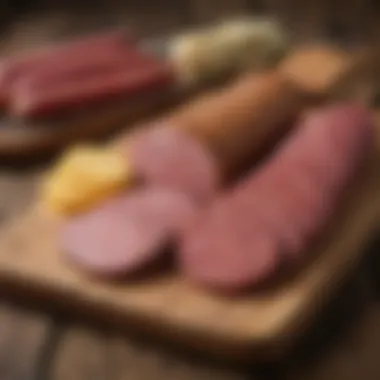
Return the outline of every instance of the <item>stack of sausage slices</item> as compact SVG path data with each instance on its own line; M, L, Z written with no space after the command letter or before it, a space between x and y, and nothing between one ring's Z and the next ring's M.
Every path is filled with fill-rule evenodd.
M172 255L178 271L188 280L198 285L227 292L244 291L269 279L285 266L291 267L304 258L308 247L322 232L324 227L338 207L344 191L354 180L365 160L372 142L372 122L369 110L353 102L339 102L309 109L309 98L279 71L246 73L223 89L202 96L135 132L127 135L115 146L102 148L103 153L114 166L87 168L86 173L92 170L91 187L78 188L66 186L66 199L79 194L81 201L91 199L80 211L74 212L62 219L57 238L63 256L80 270L102 278L127 277L163 261L166 255ZM62 194L55 198L56 205L65 198Z

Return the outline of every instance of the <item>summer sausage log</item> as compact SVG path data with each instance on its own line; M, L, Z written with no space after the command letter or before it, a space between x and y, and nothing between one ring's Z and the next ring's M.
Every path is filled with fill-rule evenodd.
M26 54L22 57L3 59L0 65L0 102L3 106L7 102L10 89L14 82L24 75L28 75L34 72L39 73L46 71L48 72L57 67L64 65L70 65L79 60L91 58L95 59L101 55L107 55L111 53L119 52L123 49L133 46L134 43L132 38L122 30L115 30L101 33L94 35L83 37L79 39L62 44L57 47L44 48L35 52Z
M349 103L312 112L300 123L298 127L283 145L256 171L251 172L242 182L211 205L205 212L200 214L185 232L180 245L180 265L182 270L191 280L213 287L229 290L244 289L266 279L273 274L280 262L285 259L302 258L302 253L311 241L321 232L329 217L336 209L343 191L364 161L372 140L372 123L369 111Z
M240 171L245 166L259 157L268 146L283 135L289 128L304 104L303 93L294 88L289 82L280 75L274 72L268 72L260 74L250 73L243 75L235 82L223 89L204 96L185 106L168 117L164 122L187 133L202 142L215 156L221 171L226 178Z
M139 137L127 136L125 145L128 159L137 176L151 186L157 184L169 186L181 184L181 190L199 199L199 189L209 189L209 193L203 191L202 198L206 199L215 192L209 184L222 183L236 176L262 155L271 144L287 132L303 104L302 94L296 90L280 76L274 73L264 73L262 74L248 74L243 76L236 82L226 88L201 97L160 120L157 124L162 132L157 133L153 127L150 131L144 132ZM159 140L165 140L165 154L158 155L153 145L159 146ZM181 140L181 149L177 145L177 140ZM196 166L203 161L204 168ZM178 133L183 134L180 139ZM188 176L186 181L182 178Z
M158 189L136 190L137 191L127 196L121 196L106 203L93 211L76 217L64 223L59 232L59 242L67 258L85 271L97 275L106 277L124 275L142 269L164 253L164 248L170 244L177 230L183 228L193 216L197 208L184 194Z

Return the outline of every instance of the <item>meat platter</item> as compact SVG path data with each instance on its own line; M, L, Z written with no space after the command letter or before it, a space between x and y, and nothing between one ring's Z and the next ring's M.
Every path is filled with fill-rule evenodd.
M345 52L333 46L296 47L274 66L257 69L241 68L234 78L148 121L140 121L134 130L126 129L112 143L84 144L69 148L41 179L34 206L3 229L0 238L0 283L5 292L33 299L128 330L137 330L219 357L251 361L253 357L283 352L297 339L360 261L366 244L377 231L380 211L380 154L378 118L367 102L373 90L367 69L373 62L365 52Z

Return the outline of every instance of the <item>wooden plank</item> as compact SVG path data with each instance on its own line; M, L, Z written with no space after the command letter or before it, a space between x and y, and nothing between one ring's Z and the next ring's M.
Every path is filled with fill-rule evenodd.
M330 33L329 37L332 38L338 37L338 41L346 45L357 45L368 44L375 19L372 17L375 13L371 6L371 0L352 0L348 2L343 0L338 0L330 3L328 18L328 25Z
M2 301L0 304L0 379L5 380L13 380L17 379L34 380L40 379L40 374L44 361L48 342L55 328L53 323L49 316L12 305ZM36 170L30 170L22 173L8 169L4 170L0 173L0 225L6 224L12 218L24 212L33 197L33 192L36 182Z
M5 35L1 45L1 50L2 54L6 54L34 49L46 44L50 44L63 38L72 32L70 25L71 18L69 14L65 12L52 10L30 17L26 17L14 20L11 25L9 32Z
M28 379L39 379L39 375L46 351L46 344L54 328L50 319L45 315L28 311L10 306L2 303L0 306L0 378L3 380Z
M74 327L62 330L62 337L55 356L50 364L49 379L70 379L74 380L78 379L113 379L108 370L107 360L111 353L108 349L106 342L102 342L98 337L96 333L90 334L83 330Z
M246 374L234 370L212 366L213 365L193 361L187 358L180 357L140 342L133 342L110 333L96 331L76 325L71 325L65 330L48 373L50 380L104 380L109 379L116 380L131 379L148 380L167 379L190 380L242 380L246 378Z
M205 23L212 22L220 20L227 19L239 16L246 15L249 8L249 0L223 0L225 1L217 0L191 0L191 11L194 19L199 23Z
M20 174L18 171L2 171L0 174L0 227L2 223L7 223L9 219L13 218L25 211L25 210L30 204L34 197L34 191L37 185L38 179L38 173L41 171L37 169Z
M378 303L373 298L360 313L355 320L333 344L326 346L324 351L313 357L306 365L300 361L292 368L287 370L287 374L286 379L299 380L307 379L310 380L356 380L362 378L368 380L378 380L380 371L380 364L378 356L380 348L380 308ZM349 308L340 312L353 312Z
M300 43L325 40L327 35L327 20L329 9L329 0L312 1L306 2L302 0L290 0L286 1L272 0L267 0L266 3L267 4L269 13L280 21L290 32L290 34L295 41Z
M192 21L190 16L188 2L184 1L168 0L143 2L138 0L128 1L118 0L106 5L111 7L112 11L112 19L113 25L122 25L127 26L143 37L150 37L160 35L167 35L178 31L189 26Z
M272 363L249 372L214 365L178 355L138 341L132 341L109 332L101 332L78 325L68 325L64 331L62 339L48 373L50 380L84 380L88 378L120 380L124 379L161 380L159 379L198 380L282 379L303 380L356 380L364 373L367 380L377 380L380 369L380 364L378 360L380 324L380 309L373 295L369 272L361 270L334 302L324 322L305 339L303 347L289 357L282 363Z

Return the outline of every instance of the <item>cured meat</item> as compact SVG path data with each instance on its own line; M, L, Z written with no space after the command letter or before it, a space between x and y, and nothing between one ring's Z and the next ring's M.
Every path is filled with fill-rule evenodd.
M138 178L145 186L152 187L161 187L168 188L182 192L201 202L209 201L215 194L219 185L218 173L215 160L205 147L195 139L187 135L182 131L165 126L160 126L154 125L152 128L139 132L131 139L129 147L129 156L131 168Z
M98 49L90 55L80 55L70 60L66 60L59 65L39 68L38 67L31 72L21 76L11 87L10 92L10 98L17 98L19 93L24 94L29 92L32 96L34 91L40 91L51 88L69 80L81 80L105 73L110 72L116 68L128 66L131 70L137 67L152 64L152 59L143 55L137 50L114 46L109 46L104 49Z
M226 178L234 171L242 170L248 158L257 157L265 144L284 133L289 127L288 122L293 119L302 104L302 97L290 87L279 77L273 74L265 74L256 76L248 76L224 91L210 95L209 101L200 100L183 109L177 114L161 119L149 129L127 136L125 146L126 158L141 185L148 190L157 189L164 189L177 192L187 196L198 205L210 201L217 192L222 177ZM165 228L166 219L162 219L160 223L153 224L154 232L142 227L137 241L146 241L142 249L128 246L128 236L124 236L125 242L117 245L124 252L129 251L134 252L127 255L127 259L143 252L142 259L145 264L156 258L164 244L159 238ZM91 250L96 249L95 257L105 257L108 248L106 244L88 245L84 249L71 246L67 247L67 242L80 242L86 245L86 237L81 240L67 238L61 242L63 247L67 252L85 252L91 257ZM103 224L112 223L115 217L108 217L103 207L93 212L100 221L95 223ZM80 221L79 227L74 228L75 233L82 234L81 228L85 229L92 225L93 216L76 219ZM140 208L137 214L128 212L128 220L131 226L141 221ZM271 243L264 235L261 244L269 250L276 252ZM259 269L247 266L248 274L258 276ZM262 268L269 268L268 261L262 260ZM239 216L234 214L231 220L237 221ZM69 226L78 226L77 222L70 222ZM122 217L114 223L123 223ZM89 237L90 233L83 232L83 236ZM141 203L142 210L149 207ZM277 260L273 254L273 264Z
M50 88L34 88L29 91L25 91L22 87L19 92L13 94L11 109L12 114L19 117L34 117L47 115L55 112L89 105L95 102L107 100L117 97L129 97L141 95L148 93L153 90L166 89L172 84L174 79L172 71L170 67L163 63L158 63L146 65L142 65L142 67L129 68L127 62L121 62L111 71L92 76L79 79L75 78L69 79Z
M73 218L64 223L60 230L59 237L60 244L66 257L87 272L102 276L115 276L128 274L139 270L159 257L164 253L164 249L172 242L178 230L183 228L194 215L196 209L193 203L184 195L171 191L155 189L141 190L109 201L93 211Z
M240 172L250 163L256 160L265 152L266 148L282 137L290 128L295 118L304 104L304 97L297 90L278 74L272 72L259 74L246 74L234 83L219 91L206 95L183 107L165 119L164 122L187 133L203 142L215 156L221 172L226 179Z
M312 239L320 233L331 215L336 209L343 191L353 178L357 170L364 161L372 140L372 123L369 111L352 104L341 104L310 113L272 156L257 171L252 171L245 179L202 213L183 234L180 246L180 264L183 271L192 280L228 290L236 290L249 287L271 276L281 260L301 258Z
M200 98L170 115L162 118L148 130L133 136L126 136L125 150L128 162L131 163L138 178L147 186L161 186L175 189L191 195L199 201L205 201L214 195L217 187L244 170L249 163L261 156L267 145L278 139L288 130L293 119L302 105L302 97L278 75L265 73L260 75L246 75L234 84L225 89Z
M288 248L290 252L297 254L302 248L303 242L300 235L301 229L305 234L310 223L310 215L302 213L304 209L309 207L315 203L319 196L319 192L302 172L296 170L288 165L284 166L273 163L273 166L266 165L256 174L256 178L235 188L231 202L239 203L243 214L245 209L250 209L251 213L246 216L251 215L251 220L255 221L259 217L269 225L274 230L280 230L283 232L282 241L282 246ZM297 218L289 218L289 213L293 213ZM255 196L251 197L251 190L254 191ZM302 222L299 223L299 217L303 217ZM315 222L316 215L313 216ZM274 196L275 201L272 200Z
M237 205L227 200L216 201L206 213L196 218L192 227L185 232L185 237L180 246L179 257L181 270L190 280L213 287L232 291L263 280L276 271L278 263L278 254L282 247L280 239L273 239L273 232L261 217L257 213L255 219L249 214L243 202ZM253 213L255 209L251 206L248 210Z
M11 58L3 60L0 66L0 103L4 105L8 100L9 96L9 92L14 83L21 78L36 73L47 73L59 67L69 67L85 60L95 61L101 57L122 53L126 48L134 46L134 42L131 36L120 30L115 30L85 37L58 45L58 47L52 47L39 50L35 52L31 52L22 57Z
M140 196L151 191L164 191L179 194L199 206L211 200L217 191L221 180L243 169L249 159L259 157L265 145L284 134L302 105L302 96L280 77L272 73L245 77L227 89L200 100L174 114L160 120L149 129L127 136L125 145L126 159L145 189L125 197L123 201L115 200L87 214L74 218L62 229L61 246L74 261L95 273L113 275L133 271L150 263L157 258L170 237L178 237L183 228L173 230L168 224L167 212L179 210L183 206L175 204L176 196L172 199L173 204L163 202L156 197L153 206L151 196ZM258 276L276 265L276 249L263 229L262 240L256 244L272 253L272 264L266 259L261 262L261 269L247 265L246 277ZM232 246L250 235L248 229L244 229L242 239L233 236L222 250L227 253ZM62 94L48 96L45 90L43 105L62 100ZM239 222L240 215L235 212L228 221ZM84 96L95 91L86 88ZM232 272L230 282L238 281ZM194 205L190 214L195 218ZM246 261L242 255L241 266ZM124 143L119 147L124 151ZM215 244L214 252L219 252ZM126 82L133 80L128 76ZM116 82L120 86L120 77ZM134 76L133 81L139 82ZM229 270L227 264L224 269Z

